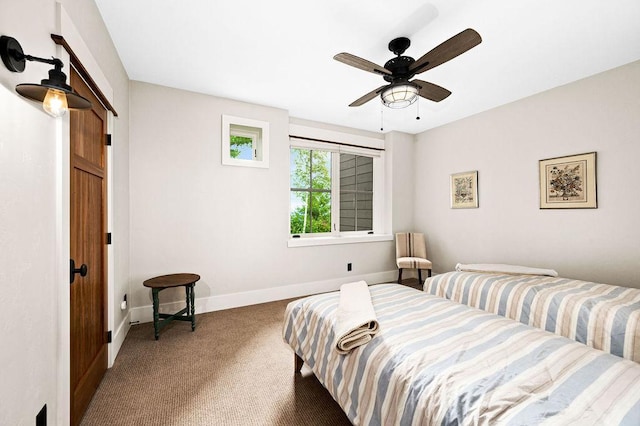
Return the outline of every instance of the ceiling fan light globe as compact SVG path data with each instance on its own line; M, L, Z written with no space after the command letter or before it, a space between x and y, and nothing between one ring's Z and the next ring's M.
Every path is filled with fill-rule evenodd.
M398 109L407 107L415 102L418 97L418 89L415 85L407 84L398 84L400 85L395 85L388 88L381 93L381 99L383 104L389 108Z

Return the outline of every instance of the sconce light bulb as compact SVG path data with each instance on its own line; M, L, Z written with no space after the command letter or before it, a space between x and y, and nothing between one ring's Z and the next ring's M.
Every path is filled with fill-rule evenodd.
M68 108L66 94L62 91L50 88L49 89L43 101L43 109L50 115L54 117L59 117L63 116L66 112Z

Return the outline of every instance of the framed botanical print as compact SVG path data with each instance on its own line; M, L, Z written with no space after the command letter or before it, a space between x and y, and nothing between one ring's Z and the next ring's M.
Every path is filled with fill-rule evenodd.
M597 208L596 177L596 152L539 160L540 192L540 209L585 208Z
M478 208L478 171L469 171L460 173L452 174L450 178L451 202L451 208L457 209L472 208Z

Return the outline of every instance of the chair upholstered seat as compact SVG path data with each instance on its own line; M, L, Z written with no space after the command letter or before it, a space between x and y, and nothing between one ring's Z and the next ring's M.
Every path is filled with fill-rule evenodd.
M427 259L427 254L424 234L420 233L396 233L396 262L399 270L398 283L402 282L402 269L417 269L420 285L422 285L422 277L421 272L423 269L427 270L429 276L431 276L432 262Z
M421 269L432 269L432 262L426 259L415 257L399 257L396 261L398 268Z

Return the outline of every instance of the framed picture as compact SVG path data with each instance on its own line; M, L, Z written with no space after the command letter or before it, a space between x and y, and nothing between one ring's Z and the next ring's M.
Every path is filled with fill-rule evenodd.
M452 174L450 179L451 191L451 208L457 209L466 208L478 208L478 171L469 171L460 173Z
M597 208L596 179L596 152L539 160L540 192L540 209L579 208Z

